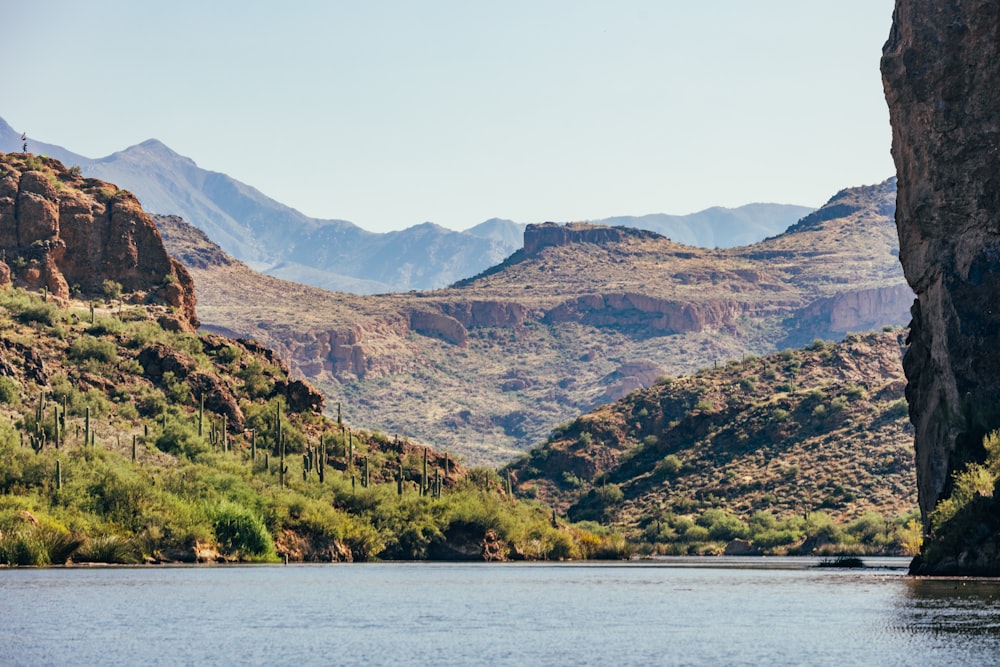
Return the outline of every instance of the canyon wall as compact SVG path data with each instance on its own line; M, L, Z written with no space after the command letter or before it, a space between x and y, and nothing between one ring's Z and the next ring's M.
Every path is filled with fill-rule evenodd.
M882 70L893 133L892 150L899 178L896 218L904 276L918 296L913 306L909 348L904 359L911 418L916 428L915 441L920 506L927 526L938 501L951 495L953 474L969 463L983 462L987 455L982 443L984 435L1000 425L1000 124L1000 3L990 0L897 0L892 29L883 53ZM927 573L1000 571L996 532L981 523L946 553L915 568ZM941 535L929 534L931 549ZM973 541L971 532L983 534Z

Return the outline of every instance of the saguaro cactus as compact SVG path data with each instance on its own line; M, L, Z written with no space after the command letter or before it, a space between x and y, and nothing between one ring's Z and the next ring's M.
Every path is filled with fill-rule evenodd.
M60 447L61 436L58 404L53 407L54 444L57 451Z
M429 489L428 466L428 448L424 446L423 451L422 473L421 480L421 496L425 496Z
M204 430L204 393L202 392L199 398L198 428L198 436L203 438Z
M320 451L318 456L317 467L318 477L321 484L325 482L326 449L326 445L321 436L320 445Z

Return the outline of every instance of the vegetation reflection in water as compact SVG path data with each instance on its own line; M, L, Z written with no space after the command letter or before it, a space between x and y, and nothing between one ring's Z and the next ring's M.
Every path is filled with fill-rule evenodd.
M328 565L10 570L0 573L1 661L5 664L154 664L494 664L911 664L917 658L928 664L988 664L1000 652L1000 583L993 581L925 581L908 579L898 565L852 570L817 569L810 559L756 559L776 566L770 569L749 569L736 560L707 558L600 564L463 564L391 563Z

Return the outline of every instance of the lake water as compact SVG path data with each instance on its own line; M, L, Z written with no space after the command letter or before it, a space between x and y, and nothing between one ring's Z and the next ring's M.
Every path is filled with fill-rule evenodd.
M712 558L589 564L456 564L400 563L268 566L15 569L0 571L0 665L749 665L772 664L831 665L984 665L1000 663L1000 581L921 580L905 577L904 561L865 561L881 567L852 570L817 569L801 559L716 559Z

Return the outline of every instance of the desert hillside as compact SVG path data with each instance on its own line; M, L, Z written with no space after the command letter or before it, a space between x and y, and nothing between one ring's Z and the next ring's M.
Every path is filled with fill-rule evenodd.
M281 352L295 369L320 387L332 402L341 402L351 423L403 434L465 455L469 461L499 464L543 439L554 425L669 376L690 372L711 364L806 344L817 338L837 341L848 333L907 323L912 296L899 267L892 214L896 184L891 180L878 185L845 190L780 236L739 248L711 250L685 246L649 231L582 224L528 226L523 249L492 269L443 290L363 297L323 291L263 276L203 245L192 251L194 234L173 218L159 221L168 246L196 277L200 316L209 330L260 339ZM186 248L170 245L184 237ZM207 263L198 253L219 259Z

